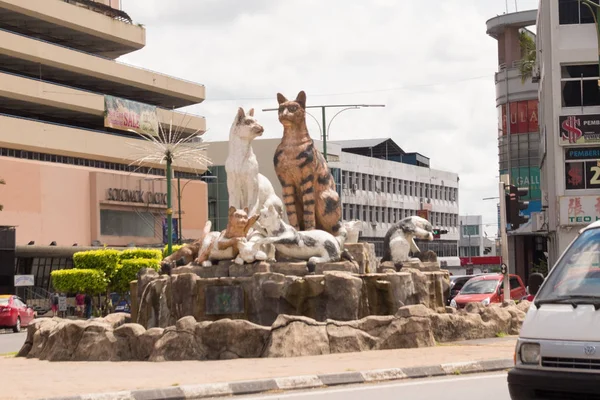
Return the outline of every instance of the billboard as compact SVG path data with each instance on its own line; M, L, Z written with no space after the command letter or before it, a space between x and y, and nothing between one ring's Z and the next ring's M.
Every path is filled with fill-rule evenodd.
M149 105L107 95L103 96L105 104L104 127L130 132L134 132L154 136L158 136L159 131L158 122L158 116L156 107Z
M572 147L565 150L565 190L575 190L600 189L600 147Z
M560 116L559 121L559 144L565 146L565 145L586 144L600 144L600 114L591 114L587 115L580 115Z
M564 226L583 225L587 225L600 219L600 196L596 195L584 195L582 196L562 196L559 200L560 220L560 225Z
M509 103L510 119L510 134L516 134L538 132L539 128L538 123L538 100L527 100ZM506 103L502 107L502 135L506 135L507 133Z

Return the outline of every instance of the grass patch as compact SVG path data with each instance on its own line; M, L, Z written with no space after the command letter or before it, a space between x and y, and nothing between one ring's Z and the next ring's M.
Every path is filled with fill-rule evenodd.
M461 371L459 370L455 370L453 373L453 375L461 375Z
M171 385L171 386L175 387L181 385L179 383L175 383Z
M0 357L14 357L19 353L17 352L12 352L8 353L0 354Z
M498 332L497 334L496 332L496 337L499 338L503 338L509 335L506 334L508 333L502 332Z

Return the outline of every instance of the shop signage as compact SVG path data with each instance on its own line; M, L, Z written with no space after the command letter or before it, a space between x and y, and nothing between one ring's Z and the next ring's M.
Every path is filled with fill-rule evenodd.
M541 199L540 178L540 169L537 167L515 167L511 168L510 179L511 184L520 187L528 187L529 189L528 195L525 198L525 200L532 200ZM507 170L503 170L500 174L501 175L507 174Z
M510 112L510 134L517 134L534 132L538 132L539 128L538 123L538 100L529 100L527 101L512 102L509 104ZM502 105L502 135L506 135L507 131L506 105Z
M145 104L116 97L104 95L105 105L105 109L104 126L109 128L154 136L158 136L159 131L157 110L155 106Z
M564 196L559 199L560 217L559 221L561 225L585 225L600 220L600 196Z
M575 190L596 189L600 188L600 147L578 147L565 150L565 186L566 190Z
M15 275L14 278L14 286L17 287L30 286L34 286L35 282L34 275Z
M600 114L592 114L588 115L581 115L561 116L559 119L559 144L562 145L587 144L595 144L600 143Z
M107 195L106 200L113 201L131 203L135 203L163 205L167 205L167 193L162 193L148 192L140 190L131 190L125 189L109 188L107 191Z

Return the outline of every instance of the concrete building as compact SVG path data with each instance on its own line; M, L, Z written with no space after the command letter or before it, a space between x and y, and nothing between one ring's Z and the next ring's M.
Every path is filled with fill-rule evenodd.
M509 176L511 185L528 188L528 196L522 199L529 201L529 206L522 213L530 218L528 222L513 230L508 227L508 248L509 258L508 263L511 273L518 273L526 282L531 267L545 257L544 253L547 233L543 231L538 223L542 209L542 193L540 189L540 166L541 156L539 151L541 140L538 110L538 86L537 79L529 77L523 80L519 68L524 56L519 41L528 39L535 40L535 35L526 27L535 25L537 10L528 10L496 16L487 21L487 34L498 41L498 70L495 74L496 96L496 105L498 112L499 176ZM547 3L555 4L556 0Z
M369 139L354 141L327 142L329 166L342 199L344 220L362 220L361 240L375 243L377 254L381 256L384 236L393 223L405 217L419 214L431 221L435 228L444 229L449 232L433 242L418 243L422 251L430 249L436 252L445 268L460 267L458 256L458 175L451 172L429 169L429 158L417 153L405 153L392 139ZM227 221L228 198L224 165L228 152L228 142L211 142L209 149L214 165L209 172L217 178L209 183L209 217L219 229L224 229ZM277 193L281 194L281 188L275 173L272 160L280 139L260 139L253 142L253 148L260 165L260 172L270 179ZM315 140L315 147L322 150L322 142Z
M553 264L582 227L600 218L600 127L600 106L598 54L598 40L593 16L587 6L574 1L558 0L554 1L540 1L537 17L537 67L535 72L539 75L540 123L542 138L540 145L540 156L542 171L543 214L538 223L548 236L549 265Z
M118 0L0 0L0 175L7 183L0 186L1 221L0 292L12 286L12 277L15 273L28 273L45 280L50 270L66 266L65 252L56 251L59 246L115 245L162 245L166 205L165 167L159 163L149 162L133 165L141 157L152 151L140 135L159 137L160 126L167 129L170 122L186 136L205 132L205 118L170 110L202 102L205 96L205 86L118 62L115 58L145 47L146 35L144 27L134 23L120 7ZM198 178L207 169L203 163L183 164L175 162L174 173L186 189L181 201L183 220L181 228L184 237L197 237L208 216L204 205L207 197L206 184ZM40 253L40 247L51 245L50 253ZM15 253L19 255L15 272Z

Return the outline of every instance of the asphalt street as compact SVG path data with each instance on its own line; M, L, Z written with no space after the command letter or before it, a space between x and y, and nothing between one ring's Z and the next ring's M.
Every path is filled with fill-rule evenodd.
M11 332L13 330L0 330L0 355L11 353L19 351L25 341L27 333L25 328L22 332L16 334Z
M394 383L368 384L336 387L325 389L312 390L255 396L247 396L241 397L247 400L299 400L303 399L316 400L324 399L329 400L361 400L365 399L390 400L404 399L419 400L441 399L448 400L510 400L507 385L507 373L495 373L493 374L478 374L428 379L413 380Z

